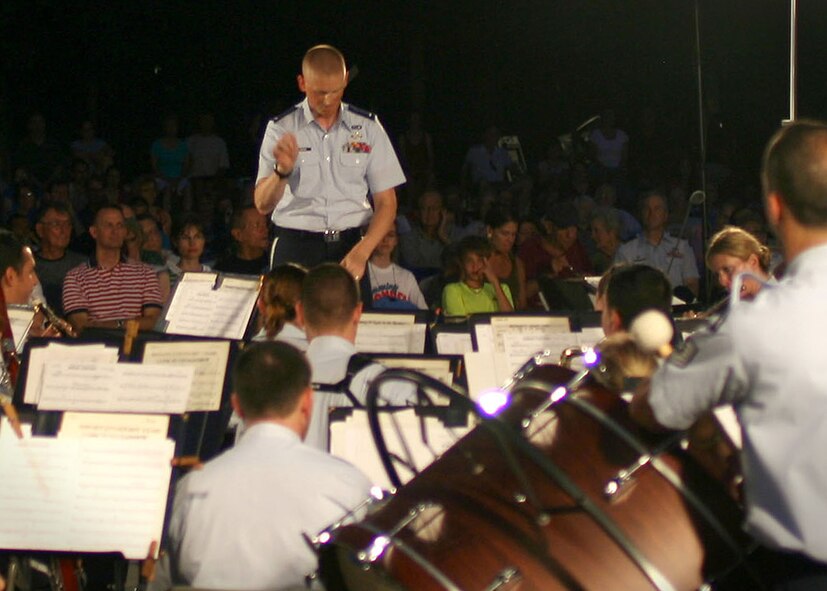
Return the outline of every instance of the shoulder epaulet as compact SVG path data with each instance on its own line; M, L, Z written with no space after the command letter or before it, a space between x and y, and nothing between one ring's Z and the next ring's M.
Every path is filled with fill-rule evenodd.
M297 109L299 105L293 105L278 115L272 118L270 122L277 122L292 113Z
M347 105L348 110L353 113L362 117L372 120L376 120L376 115L373 113L359 108L352 105Z

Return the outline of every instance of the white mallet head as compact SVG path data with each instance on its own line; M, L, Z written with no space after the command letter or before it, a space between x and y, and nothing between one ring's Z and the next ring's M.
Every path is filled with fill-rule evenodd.
M651 309L643 312L636 317L631 324L629 331L638 347L643 351L649 353L657 353L661 355L668 355L672 350L670 344L674 333L672 324L666 315L659 310Z

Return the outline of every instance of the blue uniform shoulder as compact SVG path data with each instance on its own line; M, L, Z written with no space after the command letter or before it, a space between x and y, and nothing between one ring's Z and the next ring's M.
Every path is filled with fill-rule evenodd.
M294 105L289 108L271 119L271 122L275 123L294 112L298 109L299 105Z
M347 105L348 111L356 115L375 121L377 117L374 113L355 107L351 105Z

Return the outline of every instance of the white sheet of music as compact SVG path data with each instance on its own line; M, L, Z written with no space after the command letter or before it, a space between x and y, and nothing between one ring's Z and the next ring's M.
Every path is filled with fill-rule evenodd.
M34 309L28 306L19 306L9 305L7 309L11 329L16 349L21 352L23 343L22 339L30 325L34 317Z
M380 423L389 450L408 461L407 453L400 441L399 432L410 451L414 465L421 471L435 460L435 456L444 452L469 431L471 427L447 428L435 417L424 418L428 442L427 446L422 440L420 420L413 409L390 412L379 413ZM373 440L365 411L354 411L352 415L343 421L333 421L330 426L331 454L342 458L356 466L366 474L373 484L386 489L391 487ZM407 482L414 474L397 463L397 471L402 481Z
M0 547L23 550L82 552L122 552L126 558L138 560L146 557L151 541L161 539L175 441L165 439L55 438L37 437L20 440L4 436L0 440L0 471L3 475L3 485L0 489Z
M179 366L191 366L194 370L192 386L186 408L188 412L219 410L220 406L230 348L230 341L195 341L191 342L158 342L146 343L142 362L150 364L165 364Z
M579 344L582 346L593 347L605 337L605 334L602 328L598 327L588 327L582 329L581 333L576 333L578 336Z
M455 333L451 332L438 332L435 339L437 354L463 354L473 350L473 342L470 333L464 332Z
M493 333L494 359L498 384L506 383L512 374L537 352L548 349L558 358L563 349L577 345L577 337L570 332L569 321L567 317L521 316L491 316L491 325Z
M84 437L101 438L112 437L128 439L165 439L168 432L170 419L169 415L99 413L87 412L65 412L62 417L60 429L57 437Z
M367 353L387 353L420 354L424 353L426 324L415 324L415 314L396 314L364 313L361 318L357 331L355 346L357 351Z
M504 382L498 381L492 351L480 351L476 352L468 352L463 355L469 396L472 400L476 401L480 393L486 390L501 387Z
M400 358L385 358L377 357L375 360L388 368L396 368L409 369L420 372L433 378L450 387L453 385L453 373L451 370L451 363L449 359L437 359L420 357ZM438 405L447 405L451 402L448 397L431 392L430 394L434 403Z
M178 414L185 412L194 373L193 367L184 367L130 363L102 364L72 362L48 364L44 369L41 396L37 407L42 410L60 410L106 412L124 412Z
M260 282L258 277L247 279L225 277L217 287L214 283L217 276L211 273L186 273L176 288L165 318L168 323L166 329L167 333L235 339L242 339L257 299Z
M38 347L30 349L24 396L24 402L28 404L38 404L41 395L43 372L47 359L50 364L64 362L72 362L76 361L103 364L117 364L119 351L117 347L108 347L102 344L78 345L63 345L59 343L50 343L45 347Z

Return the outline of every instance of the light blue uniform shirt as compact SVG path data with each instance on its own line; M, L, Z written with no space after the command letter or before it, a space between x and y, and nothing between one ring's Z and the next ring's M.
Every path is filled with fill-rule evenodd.
M744 435L742 452L747 510L747 529L768 546L802 553L827 563L827 383L827 353L823 342L827 333L827 244L804 251L792 261L784 278L776 285L766 285L752 302L733 302L728 317L717 331L697 333L689 340L697 347L695 355L675 354L652 376L650 404L659 423L672 428L688 428L704 411L720 404L733 403Z
M311 340L306 355L312 370L312 382L322 384L336 384L346 377L349 360L357 351L354 345L346 339L336 336L317 336ZM315 391L311 419L305 441L309 445L325 451L329 449L329 416L332 408L353 406L349 398L343 393ZM399 406L416 403L416 387L408 382L388 382L382 386L378 403ZM359 403L365 404L368 388L373 380L387 368L377 363L371 363L354 375L350 385L350 392Z
M668 276L672 288L686 284L687 280L700 278L694 254L691 247L686 240L678 240L665 232L659 244L653 245L642 235L620 246L615 256L614 263L631 263L648 265L661 271ZM674 251L674 259L670 265L670 261Z
M251 425L236 446L209 462L200 470L194 470L179 481L169 524L169 554L160 564L157 578L149 587L151 591L166 590L171 583L185 583L199 588L220 589L279 589L304 585L305 576L317 570L317 558L302 536L314 536L337 521L368 498L371 484L361 472L346 462L303 444L297 433L281 425L266 422Z
M268 123L260 153L257 183L273 174L274 158L273 151L280 138L287 133L295 134L299 147L299 154L294 171L289 178L284 195L271 215L272 222L280 227L317 232L328 230L343 230L364 226L368 223L373 213L368 196L397 186L405 182L405 177L391 143L384 129L375 116L343 103L336 123L327 132L314 119L306 99L290 110Z

